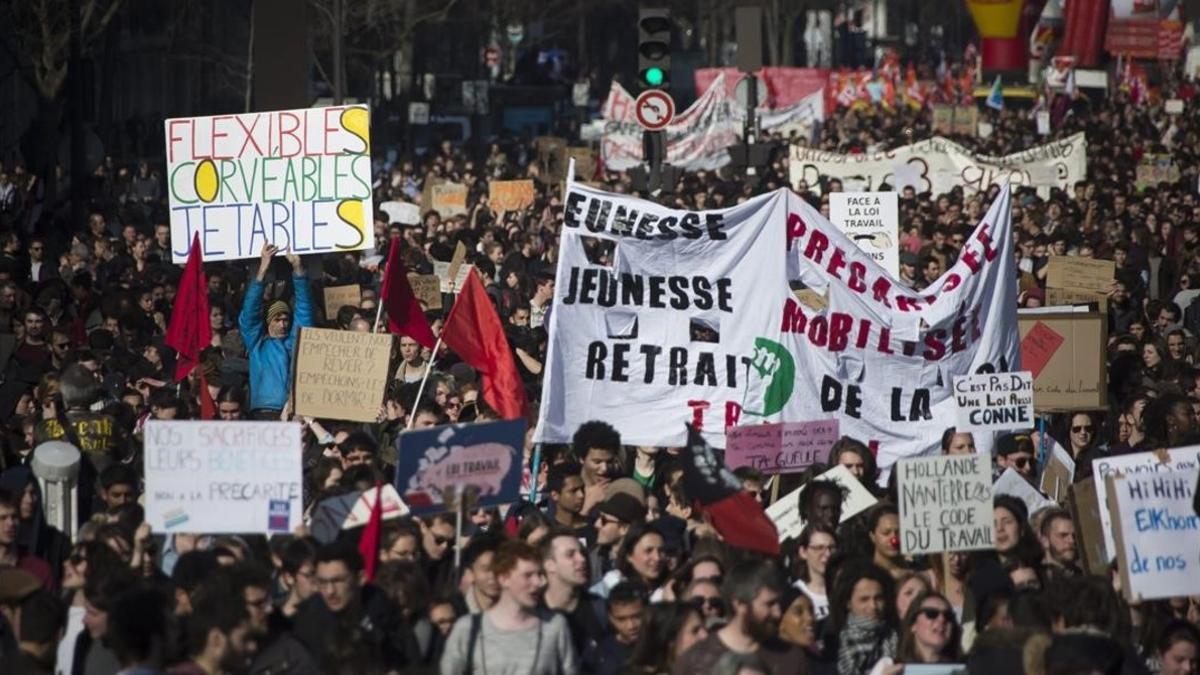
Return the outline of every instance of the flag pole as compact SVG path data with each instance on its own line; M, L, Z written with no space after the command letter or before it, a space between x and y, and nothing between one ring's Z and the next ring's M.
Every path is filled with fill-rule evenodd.
M377 310L372 331L372 333L377 333L380 325L383 306L382 298L377 298Z
M405 429L411 429L415 418L416 411L420 402L435 359L442 343L442 337L439 335L429 359L426 365L425 371L421 380L419 388Z

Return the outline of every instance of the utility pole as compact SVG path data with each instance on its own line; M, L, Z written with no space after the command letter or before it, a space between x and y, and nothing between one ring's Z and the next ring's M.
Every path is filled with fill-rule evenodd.
M333 0L333 31L334 35L333 46L333 64L334 106L343 104L344 91L343 72L344 72L343 53L344 25L343 0Z

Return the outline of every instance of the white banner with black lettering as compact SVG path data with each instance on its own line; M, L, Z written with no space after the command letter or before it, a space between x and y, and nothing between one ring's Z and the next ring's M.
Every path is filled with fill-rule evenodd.
M537 441L569 442L578 426L589 419L605 420L620 430L624 444L672 446L685 442L684 422L695 422L711 442L723 446L726 426L767 422L797 422L838 418L840 432L877 447L881 466L937 449L943 431L956 423L952 377L980 372L1020 370L1010 220L1010 192L1004 188L966 243L957 263L919 295L900 284L807 203L788 190L779 190L720 211L683 212L571 183L568 188ZM828 306L815 311L797 301L787 282L796 278L826 289Z
M903 167L915 176L916 192L946 193L956 186L961 186L969 193L986 190L992 183L1069 189L1075 182L1085 179L1087 168L1087 141L1082 132L1069 137L1005 156L981 156L943 137L937 136L889 151L866 154L841 154L808 147L792 146L789 160L789 178L793 188L803 182L815 191L820 191L820 177L836 178L842 181L847 191L878 191L884 183L896 187L896 168Z

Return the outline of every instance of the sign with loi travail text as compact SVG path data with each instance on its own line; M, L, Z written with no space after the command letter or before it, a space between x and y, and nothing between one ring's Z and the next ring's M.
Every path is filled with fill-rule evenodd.
M157 532L224 533L287 533L300 524L303 514L301 425L290 422L161 421L150 420L145 424L145 500L146 520Z
M861 250L869 255L894 278L899 278L899 233L898 192L834 192L829 195L829 205L830 221L852 240Z
M993 494L989 456L982 454L970 454L902 459L897 463L900 527L901 553L907 555L990 549L994 547Z
M186 261L194 234L198 232L205 262L258 257L264 244L270 243L301 255L370 249L374 247L372 184L368 109L364 104L204 117L168 119L164 122L173 263Z

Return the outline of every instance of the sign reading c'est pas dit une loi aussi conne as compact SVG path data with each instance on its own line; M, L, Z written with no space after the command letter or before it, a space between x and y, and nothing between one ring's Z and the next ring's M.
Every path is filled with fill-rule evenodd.
M169 196L172 257L177 264L186 260L194 234L198 232L205 262L258 257L265 242L302 254L369 249L374 246L369 111L364 104L204 117L167 119L164 124L167 164L166 184Z

